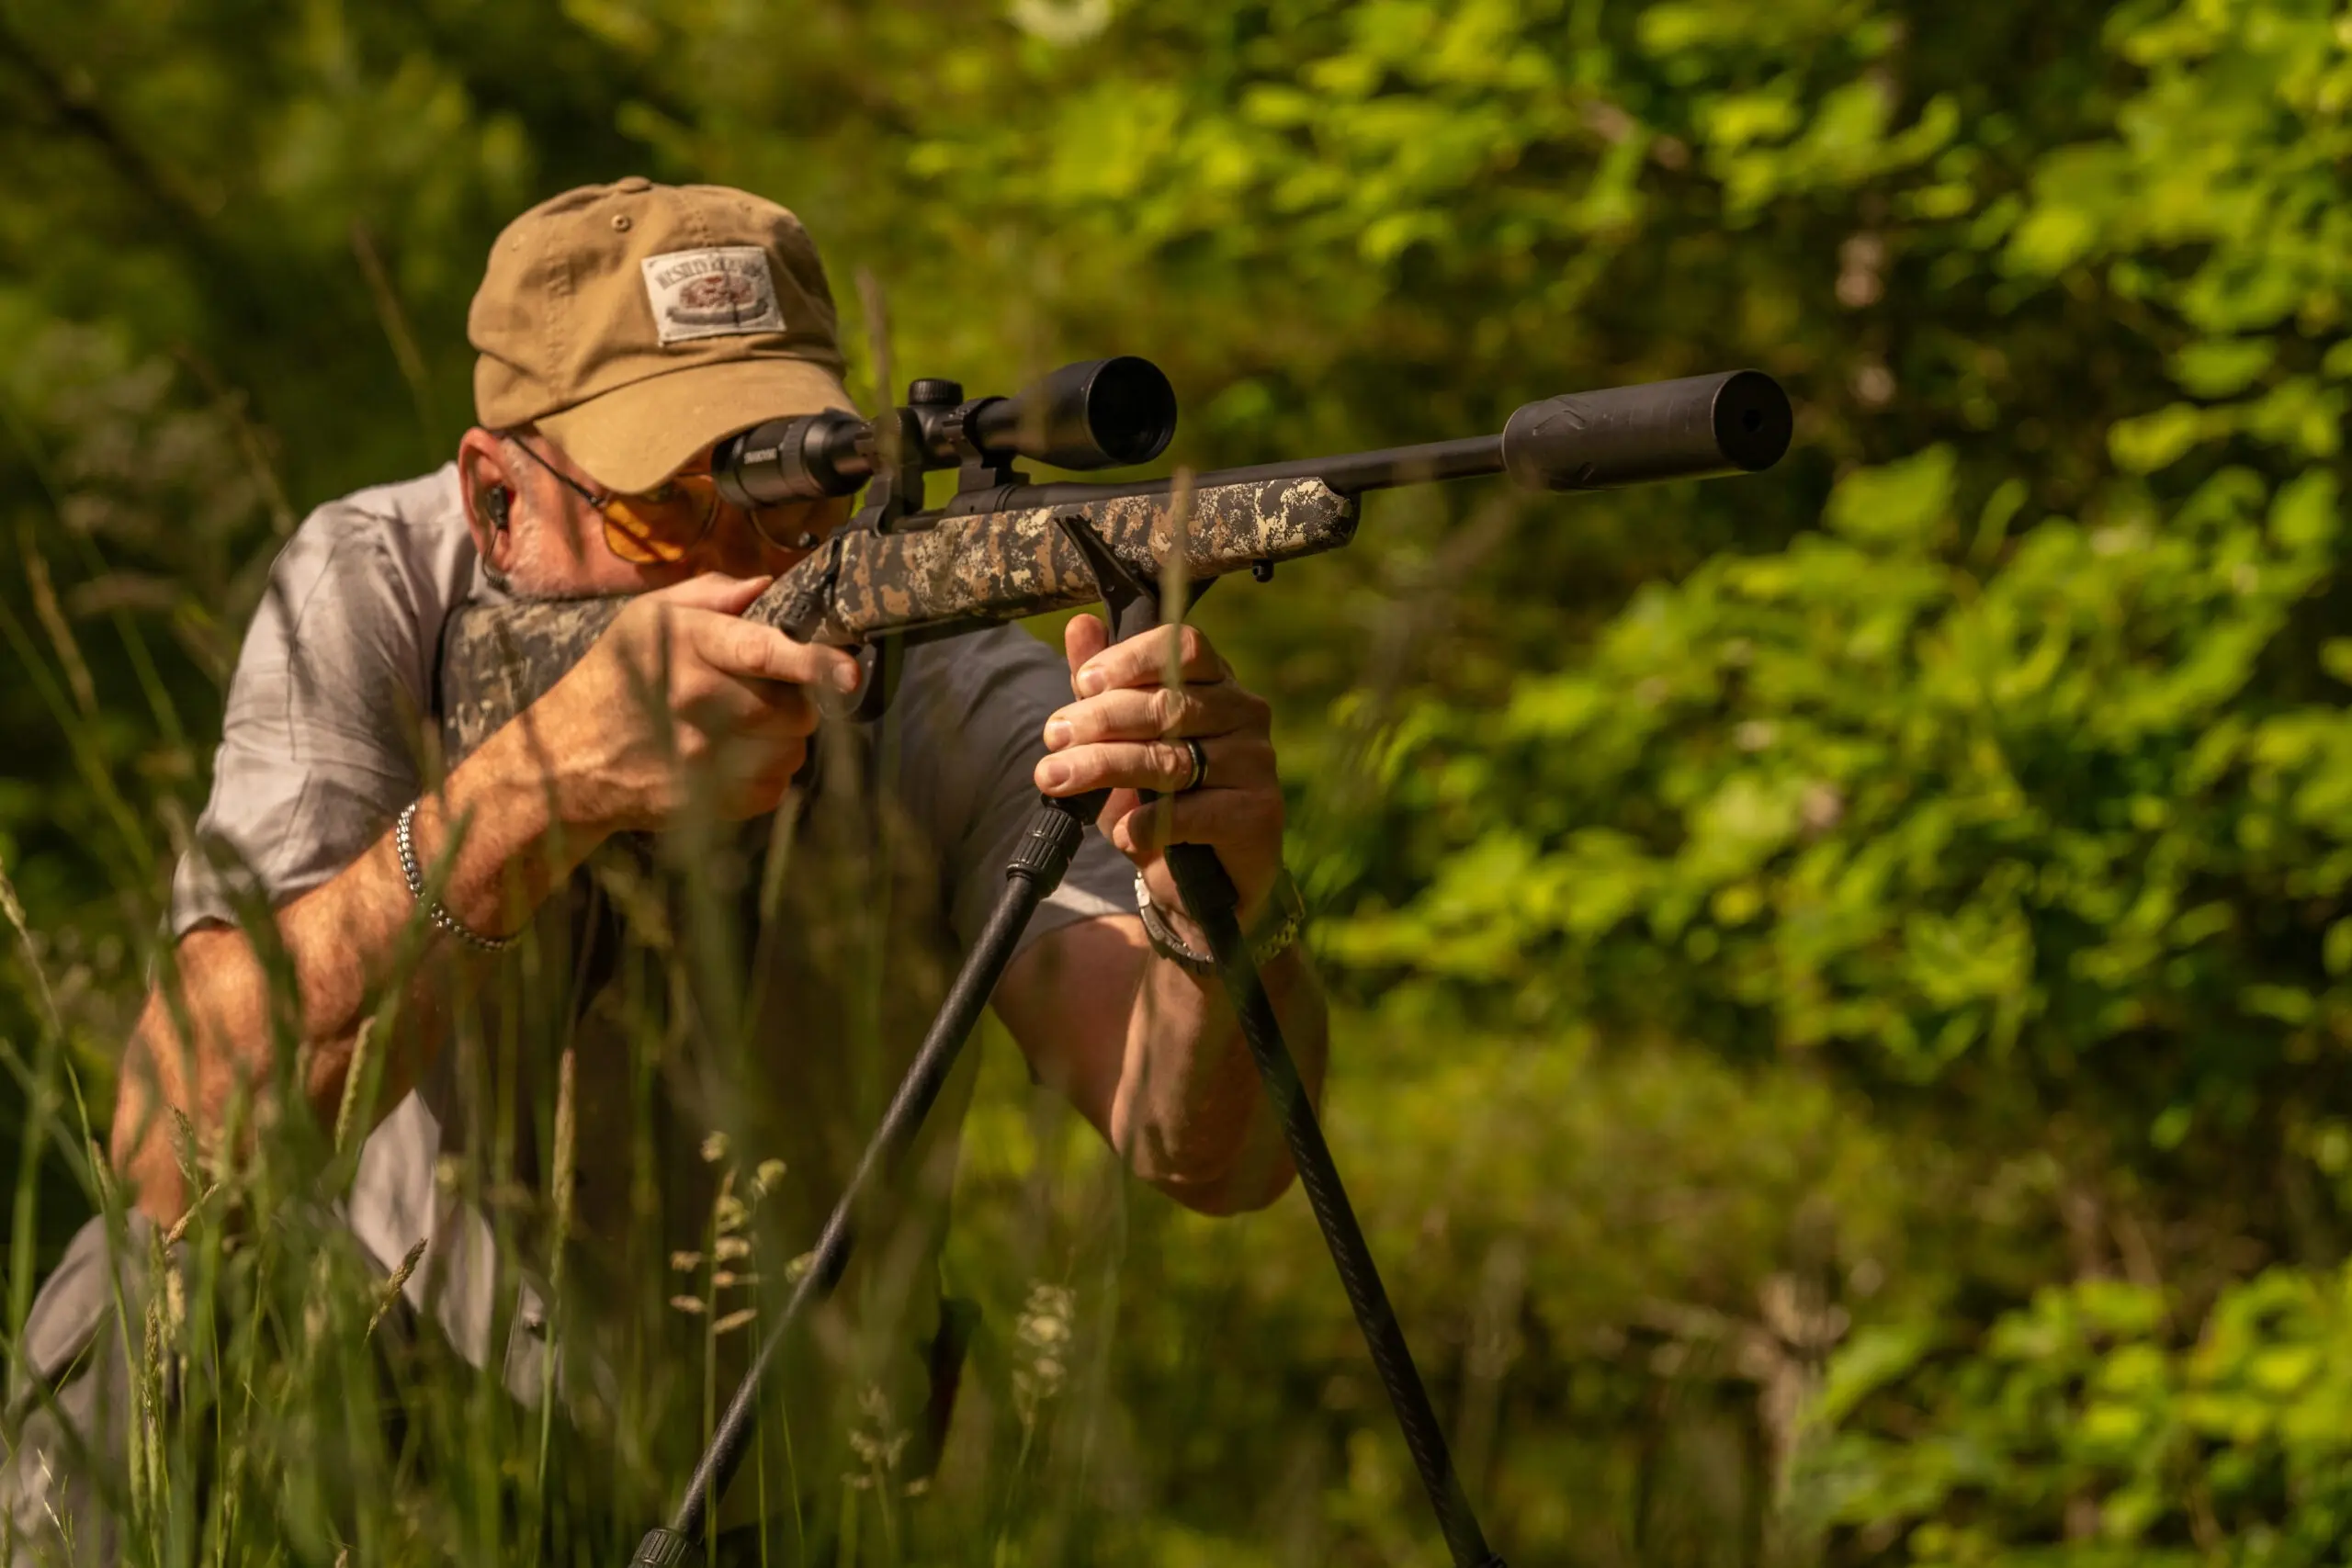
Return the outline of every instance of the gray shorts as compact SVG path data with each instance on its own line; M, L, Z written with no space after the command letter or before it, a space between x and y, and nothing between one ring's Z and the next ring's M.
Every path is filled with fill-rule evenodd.
M157 1227L135 1212L111 1242L102 1218L85 1223L34 1299L0 1425L0 1568L112 1568L124 1559L121 1521L130 1516L135 1456L142 1445L157 1454L175 1411L148 1406L141 1394L162 1380L133 1375L146 1355ZM978 1312L968 1303L944 1302L930 1358L930 1402L916 1422L906 1474L927 1476L944 1446ZM462 1371L463 1352L438 1334L432 1316L399 1296L371 1337L374 1367L380 1377L433 1341L444 1348L435 1364ZM722 1533L713 1544L721 1563L773 1562L754 1525ZM536 1392L537 1355L520 1356L512 1338L496 1382L510 1397ZM831 1562L826 1495L804 1497L813 1536L800 1544L807 1562ZM179 1434L197 1445L194 1483L202 1487L213 1468L199 1418ZM560 1465L572 1447L567 1422L559 1420L549 1433ZM592 1477L610 1461L601 1452L574 1478ZM667 1489L641 1515L649 1522L667 1507ZM526 1333L518 1314L515 1337Z
M136 1213L128 1219L124 1239L111 1247L103 1219L93 1219L83 1227L33 1303L0 1426L0 1568L34 1564L108 1564L118 1560L115 1522L128 1499L130 1447L134 1410L130 1346L142 1341L154 1226ZM127 1314L133 1327L126 1336L119 1312Z
M184 1510L192 1489L198 1517L239 1506L209 1494L217 1481L212 1419L187 1420L176 1406L176 1380L150 1364L153 1295L159 1280L195 1289L176 1251L160 1273L153 1264L159 1237L153 1222L134 1211L112 1238L102 1217L85 1223L34 1299L0 1421L0 1568L107 1568L147 1550L123 1541L140 1476L174 1493ZM420 1314L397 1292L370 1327L363 1364L385 1385L420 1346ZM365 1399L382 1392L345 1383L345 1398ZM458 1365L463 1359L450 1348L436 1361ZM264 1356L286 1352L273 1334ZM187 1473L158 1469L186 1462Z

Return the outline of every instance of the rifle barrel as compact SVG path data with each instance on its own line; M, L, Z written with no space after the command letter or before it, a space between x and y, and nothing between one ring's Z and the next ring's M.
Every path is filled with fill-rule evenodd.
M1567 491L1757 471L1775 464L1789 445L1793 419L1786 395L1770 377L1752 369L1558 396L1524 405L1512 413L1502 434L1204 472L1193 477L1195 489L1313 479L1348 497L1373 490L1509 472L1523 488ZM1171 478L1106 484L1069 482L1011 486L960 493L944 510L948 516L1170 494Z
M1490 435L1367 451L1337 457L1261 465L1204 474L1198 483L1214 484L1318 478L1336 491L1351 495L1373 490L1494 474L1505 471L1501 437Z

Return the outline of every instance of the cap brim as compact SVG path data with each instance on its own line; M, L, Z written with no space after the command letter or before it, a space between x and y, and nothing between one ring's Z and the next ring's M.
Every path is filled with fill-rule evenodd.
M537 426L598 483L617 493L635 493L653 490L711 443L766 420L837 409L853 412L855 407L839 378L823 367L806 360L776 356L698 366L640 380L536 421Z

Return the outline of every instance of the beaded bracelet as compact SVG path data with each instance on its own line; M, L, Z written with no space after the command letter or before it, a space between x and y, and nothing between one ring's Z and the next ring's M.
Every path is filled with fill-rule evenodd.
M413 897L422 906L430 923L476 951L495 953L514 945L516 936L491 937L475 931L453 916L440 902L426 897L424 875L414 851L413 818L421 802L413 801L401 810L396 824L395 843L402 872Z

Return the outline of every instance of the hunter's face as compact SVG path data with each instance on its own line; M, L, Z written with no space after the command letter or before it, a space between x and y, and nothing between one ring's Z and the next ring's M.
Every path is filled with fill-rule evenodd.
M848 497L760 510L756 517L714 494L708 479L710 448L694 453L667 484L648 497L609 496L589 475L542 434L516 436L540 462L503 463L516 499L502 570L518 597L550 598L637 593L714 571L739 578L782 573L846 520L852 508Z

